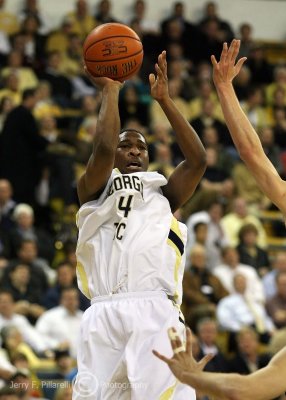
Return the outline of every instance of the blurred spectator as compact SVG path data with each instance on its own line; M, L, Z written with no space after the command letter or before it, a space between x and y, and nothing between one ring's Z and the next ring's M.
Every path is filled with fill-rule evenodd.
M266 126L260 129L259 135L263 149L265 153L270 160L271 162L274 166L278 173L282 173L281 156L281 152L278 146L276 145L274 136L274 132L272 128L268 126Z
M274 71L274 81L272 82L270 81L266 83L270 83L266 86L266 99L268 104L273 104L274 96L275 93L278 88L280 88L284 89L284 103L286 106L286 67L283 65L276 65Z
M36 330L29 322L26 317L15 313L15 303L12 294L8 290L2 289L0 291L0 332L3 327L12 326L16 327L20 332L25 342L30 345L32 349L39 353L43 352L49 348L51 344L50 342L36 331Z
M217 167L223 170L228 171L228 175L232 171L234 164L235 166L236 161L234 156L235 150L232 146L228 148L226 147L220 142L218 130L213 126L203 128L201 138L203 144L205 148L214 148L217 154Z
M197 92L196 97L189 102L189 120L193 121L196 118L200 117L203 112L203 105L207 100L211 100L213 107L214 105L214 110L211 110L211 114L214 123L214 118L217 119L222 120L220 106L219 106L216 94L214 92L213 87L209 79L204 78L198 81L197 88ZM201 66L205 68L203 63ZM209 65L207 67L209 70ZM199 71L196 73L199 74Z
M244 224L239 231L239 243L237 249L239 256L240 263L249 265L255 268L259 275L262 276L266 274L269 270L270 266L270 262L268 257L268 253L257 245L258 232L256 227L252 224Z
M244 199L247 204L248 210L248 214L258 215L261 210L268 209L271 204L270 200L266 196L260 189L257 184L254 178L246 166L243 162L239 161L232 169L232 177L237 191L237 195Z
M229 293L227 291L223 286L217 277L214 276L208 269L205 249L200 243L193 246L190 254L191 266L190 271L185 271L183 281L183 295L184 313L187 322L192 327L194 327L198 319L207 316L211 317L215 315L216 303Z
M17 75L19 82L19 91L22 92L26 89L30 88L34 88L38 86L38 81L37 77L32 68L24 66L24 62L23 55L20 51L16 50L12 50L9 54L6 67L2 69L1 76L5 78L11 73L15 73Z
M10 361L7 353L4 349L0 348L0 400L1 398L1 389L5 386L5 382L9 380L12 376L14 373L16 369ZM1 399L4 400L6 399Z
M241 24L240 23L239 30L240 48L239 53L239 58L244 57L248 57L249 54L254 44L253 33L253 26L249 23L245 22Z
M143 35L150 34L153 36L157 36L159 33L159 27L158 23L154 20L148 19L146 16L146 11L147 5L145 1L143 0L134 0L132 7L132 14L131 21L136 21L138 25L139 23L140 28L140 32L141 31Z
M68 47L69 36L73 33L73 19L69 17L64 17L62 21L61 25L59 29L53 31L48 35L46 43L45 52L49 54L50 53L54 51L58 51L62 54L66 52Z
M251 122L254 128L258 130L264 126L269 125L270 121L270 118L265 109L264 104L264 95L263 91L261 87L249 87L247 98L241 102L241 106Z
M57 118L62 117L62 112L61 108L57 105L52 97L51 92L51 84L47 81L40 81L38 86L36 90L37 97L37 101L33 111L34 116L38 119L40 119L46 116L51 116Z
M286 272L279 272L276 276L276 280L277 292L274 296L268 299L266 303L266 309L270 317L271 317L277 328L281 328L286 327Z
M274 118L273 125L274 135L275 139L275 143L279 146L281 150L285 151L286 149L286 107L282 109L274 109L273 114L273 120ZM283 171L285 175L285 167L284 165L283 166L282 165Z
M50 369L55 368L55 364L53 360L42 357L38 357L32 349L23 339L23 337L19 329L13 326L5 326L1 331L2 344L8 353L12 360L17 354L21 354L25 356L27 360L28 368L31 369Z
M273 77L273 68L271 64L267 60L263 46L258 44L255 44L250 48L248 58L247 65L251 72L252 80L252 84L256 84L259 85L264 84L268 84L272 81Z
M50 27L50 19L47 15L47 14L42 12L39 6L38 1L39 0L25 0L24 2L24 6L22 10L19 15L19 17L20 21L24 20L28 16L32 16L38 20L39 26L39 33L43 35L49 33Z
M32 204L34 203L34 195L36 186L38 182L40 169L40 154L45 148L48 142L38 134L38 129L32 111L36 103L36 93L34 89L26 89L23 94L23 99L21 105L13 109L7 117L0 138L0 177L8 179L12 185L14 193L14 199L18 202L26 202Z
M9 181L5 179L0 179L0 232L7 233L8 232L14 227L15 223L13 219L13 214L16 204L16 203L13 199L13 190L11 185Z
M174 78L169 80L169 94L172 99L178 108L188 121L190 116L189 114L189 110L187 102L180 96L182 85L182 81L178 78ZM170 123L164 114L157 101L152 100L150 106L150 110L151 126L158 123L162 124L165 123L166 127L170 128Z
M199 186L199 190L205 190L214 191L220 193L222 189L223 182L229 178L228 171L218 165L218 152L216 148L212 147L206 147L206 159L207 167L205 172L202 178Z
M199 21L199 25L200 27L203 31L205 30L205 26L207 25L209 21L215 21L218 25L218 38L221 42L225 41L229 42L230 41L234 38L234 34L232 29L230 25L227 21L221 19L218 12L218 7L216 3L212 1L208 1L210 2L205 3L204 10L203 9L204 14L203 18Z
M8 35L12 35L18 32L19 30L19 23L16 16L14 14L10 13L7 11L5 11L5 0L0 0L0 31L4 32Z
M277 289L276 278L279 273L286 272L286 252L282 251L278 251L274 258L272 262L272 270L266 274L263 278L263 283L265 295L267 300L277 294Z
M64 388L59 387L56 392L54 400L72 400L72 387L70 384L68 387L64 387Z
M155 157L154 161L149 164L148 170L151 171L156 171L160 173L166 177L168 179L174 170L174 166L172 162L172 151L170 145L165 143L155 143Z
M40 287L31 279L31 271L29 265L21 263L15 263L9 270L8 276L5 282L5 289L8 289L12 294L15 301L15 312L19 314L24 315L32 322L33 322L44 312L44 308L40 306L42 292Z
M45 57L44 48L45 50L45 42L46 38L39 33L40 25L39 21L35 15L29 14L24 19L21 24L21 32L24 37L24 53L29 63L36 69L41 67Z
M11 380L11 386L14 387L19 396L22 400L48 400L43 398L42 399L41 394L40 385L38 384L34 381L32 381L32 376L30 371L26 369L21 369L16 371Z
M5 98L9 98L12 102L14 106L18 106L21 103L22 93L20 90L19 81L17 74L13 71L6 76L3 80L4 85L2 89L0 89L0 100L4 99Z
M73 287L77 288L76 281L76 274L75 270L73 266L67 262L63 262L58 265L56 269L57 277L54 286L50 287L44 295L42 299L42 303L45 308L50 309L59 306L61 294L62 290L66 288ZM80 309L84 311L84 310L90 306L90 302L78 289L80 301Z
M32 207L27 204L21 203L14 208L13 216L15 223L15 227L8 233L7 238L7 252L11 258L16 257L19 248L22 241L29 239L35 241L37 245L39 257L43 258L51 262L53 259L55 251L54 248L54 241L52 236L48 232L41 228L35 226L34 222L34 211Z
M263 304L253 296L247 296L247 277L238 271L233 278L234 293L231 294L220 300L217 306L217 317L219 325L223 330L229 331L235 333L240 331L244 326L253 327L260 336L260 340L267 344L272 333L276 329L271 319L267 314Z
M259 349L259 339L257 334L252 328L245 327L240 330L237 334L236 339L237 341L238 353L231 358L229 362L229 372L232 372L241 374L246 375L251 373L266 366L270 360L271 356L267 353L262 353Z
M51 86L51 92L52 96L56 102L59 106L66 107L70 105L72 96L72 85L70 80L65 76L61 72L61 65L62 55L57 51L53 51L48 54L47 60L47 64L44 70L39 73L39 78L49 82Z
M198 337L200 349L199 358L200 359L206 355L211 354L214 356L208 363L204 369L204 371L215 372L228 372L228 362L226 358L219 348L217 343L218 339L218 334L217 323L214 319L208 318L204 318L206 319L199 320L197 325L196 330Z
M0 135L1 137L2 130L7 116L12 110L15 106L15 105L12 99L8 96L4 96L0 102Z
M72 78L78 76L83 75L83 71L82 46L82 40L78 34L71 34L68 38L68 42L67 46L66 51L62 53L60 68L61 73L69 78Z
M149 125L149 108L147 104L143 103L140 99L139 90L133 85L128 83L122 91L119 100L119 111L120 115L121 125L123 128L128 120L129 119L136 118L142 125L147 126Z
M238 98L240 102L244 101L247 99L249 92L249 88L251 84L252 77L250 69L245 65L243 65L240 71L240 72L235 78L233 82L234 87Z
M96 27L97 23L92 16L89 10L88 4L86 0L77 0L75 3L75 10L67 14L67 17L71 20L72 26L72 33L78 34L83 40L90 32L90 31Z
M191 120L191 124L201 139L204 129L213 127L212 128L216 129L217 133L219 137L219 142L225 146L233 145L231 139L230 135L225 125L221 121L216 118L215 112L215 108L216 104L211 98L202 99L202 108L201 112L197 118Z
M50 338L59 344L64 342L67 343L73 357L76 358L77 350L77 341L79 333L81 320L83 313L79 308L79 294L77 288L72 287L62 289L60 297L60 305L44 312L37 321L36 328L39 333L44 336Z
M263 248L265 248L267 244L266 235L265 229L259 219L255 216L249 213L247 209L247 204L244 198L240 197L236 197L233 202L232 212L228 213L222 219L222 224L230 240L232 246L237 246L239 238L238 237L238 233L240 229L243 225L247 223L251 223L255 225L258 231L258 245Z
M94 17L97 22L101 24L108 23L117 22L117 21L112 15L112 10L111 12L112 5L110 1L111 0L100 0L98 4L97 3L97 8L96 12L95 17Z
M247 280L247 290L248 296L253 296L257 301L264 302L265 298L262 282L259 277L256 271L252 266L240 263L239 260L239 255L236 249L229 246L222 249L222 255L223 263L219 265L214 268L213 273L220 281L229 293L234 293L233 281L234 277L237 273L244 275Z
M187 243L186 254L190 252L195 240L194 233L194 226L199 222L205 222L208 227L207 232L207 236L205 245L208 250L208 254L212 254L211 255L208 260L208 265L211 270L217 265L221 263L221 248L225 247L229 242L227 236L222 227L220 222L223 214L223 208L220 202L215 200L208 205L207 211L203 211L192 214L186 222L188 230L188 239Z
M11 386L6 386L1 389L0 390L0 400L20 400L20 395L18 395L17 391L11 388L9 387Z

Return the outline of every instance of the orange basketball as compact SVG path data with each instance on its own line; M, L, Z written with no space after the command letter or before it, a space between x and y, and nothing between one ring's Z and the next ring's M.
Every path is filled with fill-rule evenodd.
M83 55L86 67L90 74L96 77L107 77L116 80L123 81L129 78L140 69L143 59L143 47L139 37L131 28L125 25L117 23L107 23L99 26L92 30L85 40L83 47Z

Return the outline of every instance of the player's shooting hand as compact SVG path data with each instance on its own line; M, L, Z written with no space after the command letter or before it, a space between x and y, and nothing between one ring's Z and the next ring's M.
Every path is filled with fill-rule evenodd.
M239 74L242 66L247 58L242 56L236 63L236 59L238 55L240 47L240 40L234 39L229 47L226 42L223 45L223 49L218 63L214 55L211 56L211 59L213 67L213 77L214 83L216 87L227 84L231 83L235 76Z
M163 51L158 57L158 63L155 64L155 68L156 74L150 74L149 77L150 86L151 94L152 97L159 102L165 99L169 96L168 87L167 65L166 56L166 51Z
M109 85L113 85L116 87L118 86L119 89L121 89L123 85L123 83L106 77L95 77L92 75L90 73L87 69L87 68L84 64L84 70L89 79L92 83L95 86L99 89L102 90L105 86Z
M168 358L154 350L153 349L153 354L168 365L170 369L177 379L186 384L185 379L187 378L186 374L198 372L203 370L205 366L213 357L211 354L204 356L201 360L197 362L194 358L192 354L192 341L191 332L189 328L186 329L186 347L185 349L178 334L174 328L168 329L168 331L172 348L174 352L173 358Z

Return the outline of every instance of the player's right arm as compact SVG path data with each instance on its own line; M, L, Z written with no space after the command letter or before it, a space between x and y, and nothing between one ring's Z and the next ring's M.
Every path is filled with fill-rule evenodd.
M118 106L118 101L119 93L122 83L106 78L94 78L88 74L90 79L94 85L102 90L102 99L95 133L93 143L93 151L87 165L86 170L79 180L77 189L79 198L81 204L95 199L104 188L111 174L113 168L116 150L118 143L118 137L120 130L120 120Z
M212 55L213 73L214 83L217 91L226 123L232 137L234 143L241 157L254 177L259 187L280 210L286 217L286 182L282 180L274 167L265 154L258 136L241 107L238 100L233 87L232 81L239 72L246 58L241 58L236 64L236 60L239 50L240 44L240 40L233 40L229 48L225 42L223 48L219 62Z

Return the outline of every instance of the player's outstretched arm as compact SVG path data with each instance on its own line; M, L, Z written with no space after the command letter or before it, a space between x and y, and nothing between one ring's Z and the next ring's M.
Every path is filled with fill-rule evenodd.
M204 357L199 363L193 359L191 349L191 333L187 329L187 343L186 350L182 350L182 342L173 327L173 334L170 338L172 347L174 351L174 356L170 359L153 350L153 352L157 357L166 363L177 378L182 382L191 386L198 391L219 400L269 400L282 394L286 389L286 383L284 378L286 371L286 348L280 351L271 361L268 366L248 376L242 376L238 374L214 373L204 372L203 369L210 358Z
M149 78L151 89L151 94L154 99L157 100L168 119L176 135L176 139L185 157L185 161L178 166L170 177L167 185L162 188L164 195L168 198L173 212L184 204L190 198L201 178L206 168L206 160L205 150L201 142L196 133L188 122L182 115L170 97L168 90L168 83L166 53L164 50L158 57L158 63L155 65L156 75L150 74Z
M93 151L86 168L86 171L80 179L78 185L78 195L81 204L94 199L97 195L105 186L111 173L113 167L120 129L120 120L118 106L118 101L119 93L122 83L106 78L94 78L86 71L92 83L102 91L102 99L93 144Z
M222 53L218 62L213 55L211 59L213 66L213 79L220 101L225 120L235 145L241 157L253 175L259 187L269 198L274 203L279 207L283 214L286 215L286 183L282 180L272 164L265 154L258 136L247 117L243 111L236 96L232 83L235 76L239 74L241 68L246 59L245 57L240 59L236 62L240 46L240 40L233 40L230 46L224 43Z

